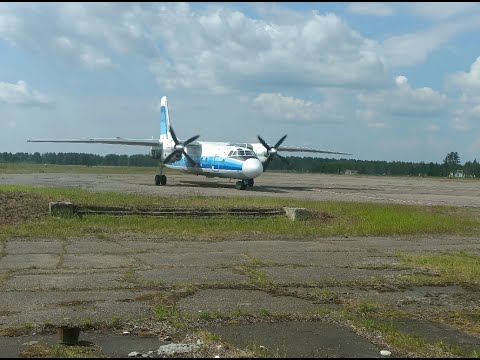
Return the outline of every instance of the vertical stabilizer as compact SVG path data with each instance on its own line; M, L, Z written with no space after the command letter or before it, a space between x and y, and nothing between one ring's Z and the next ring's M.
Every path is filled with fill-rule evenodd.
M168 109L168 105L166 96L161 97L160 119L160 140L168 139L171 138L170 135L170 122Z

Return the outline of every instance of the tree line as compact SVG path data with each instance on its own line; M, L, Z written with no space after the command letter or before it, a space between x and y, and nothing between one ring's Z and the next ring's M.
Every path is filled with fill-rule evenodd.
M371 160L339 159L287 156L288 164L276 159L270 163L268 169L299 172L341 174L351 171L359 174L374 175L415 176L430 176L445 177L460 170L467 176L480 177L480 165L476 159L461 164L458 153L452 151L444 159L442 163L409 162L393 161L392 162ZM53 153L49 152L41 154L37 152L32 154L26 153L16 153L2 152L0 156L0 163L25 163L71 165L102 166L136 166L153 167L158 166L158 162L146 154L126 155L109 154L105 156L85 153Z

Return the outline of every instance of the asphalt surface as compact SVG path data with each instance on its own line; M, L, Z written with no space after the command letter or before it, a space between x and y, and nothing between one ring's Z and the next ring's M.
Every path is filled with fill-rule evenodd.
M267 172L255 180L255 186L242 191L234 189L235 180L229 180L176 173L168 175L167 186L154 186L155 169L152 169L152 175L110 174L70 174L64 173L0 174L0 184L19 184L49 186L79 187L95 191L113 191L168 196L202 195L207 196L266 196L318 200L376 202L405 204L446 205L480 208L480 183L479 179L442 178L402 177L315 174L300 174Z

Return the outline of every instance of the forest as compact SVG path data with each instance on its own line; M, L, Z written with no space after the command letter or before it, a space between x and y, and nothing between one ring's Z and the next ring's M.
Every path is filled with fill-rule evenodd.
M288 164L275 159L268 165L268 170L310 173L323 173L334 174L355 173L369 175L415 176L430 176L443 177L452 176L455 172L460 171L467 177L478 177L480 173L480 165L476 159L461 164L460 158L457 152L449 152L441 163L436 163L391 161L343 159L308 157L286 156ZM115 154L101 155L82 153L55 153L49 152L41 154L37 152L31 154L21 152L17 153L3 152L0 156L0 163L24 163L70 165L103 166L132 166L153 167L158 166L158 161L145 154L127 155L119 155Z

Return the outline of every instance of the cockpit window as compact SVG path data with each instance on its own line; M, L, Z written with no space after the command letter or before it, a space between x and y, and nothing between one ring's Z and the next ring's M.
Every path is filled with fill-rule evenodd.
M233 150L228 153L228 157L236 158L242 160L242 161L247 159L250 158L256 158L256 154L252 151L248 149L237 148L236 150Z

